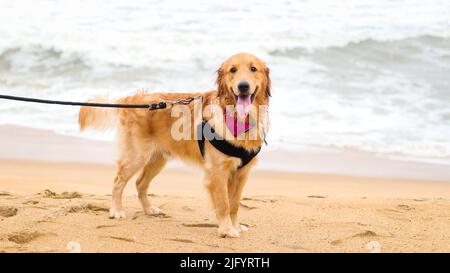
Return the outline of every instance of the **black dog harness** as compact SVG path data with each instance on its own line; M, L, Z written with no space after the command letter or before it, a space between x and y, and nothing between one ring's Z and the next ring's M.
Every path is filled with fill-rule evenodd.
M205 138L211 143L211 145L224 154L229 156L234 157L241 159L241 163L238 167L238 169L242 168L250 162L261 150L261 145L257 150L253 151L249 151L241 147L236 146L222 138L222 137L216 134L214 129L210 125L208 122L202 121L202 123L198 125L197 130L197 135L201 137L198 140L198 145L202 156L204 157Z

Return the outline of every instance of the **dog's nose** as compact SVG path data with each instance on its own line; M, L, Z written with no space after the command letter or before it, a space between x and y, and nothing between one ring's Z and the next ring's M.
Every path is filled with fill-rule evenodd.
M243 81L238 84L238 89L240 92L241 93L247 93L249 90L250 86L248 82L247 81Z

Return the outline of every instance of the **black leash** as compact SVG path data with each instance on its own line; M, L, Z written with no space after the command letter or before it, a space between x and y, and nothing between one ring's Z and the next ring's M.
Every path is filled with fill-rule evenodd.
M192 98L181 99L174 101L162 102L150 104L122 104L100 103L78 102L61 101L51 100L47 100L32 98L14 96L4 95L0 95L0 99L12 100L19 101L39 103L46 104L62 105L77 106L97 107L112 108L141 108L151 110L161 109L166 108L168 103L173 104L177 103L188 104L198 97Z

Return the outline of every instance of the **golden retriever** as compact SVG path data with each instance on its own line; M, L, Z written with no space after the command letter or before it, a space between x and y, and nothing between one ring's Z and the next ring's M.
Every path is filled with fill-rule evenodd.
M200 152L196 127L204 121L220 136L235 147L242 148L247 152L258 151L264 142L264 138L267 131L267 108L269 101L271 84L268 69L264 62L251 54L239 53L226 60L217 71L216 90L203 93L150 93L140 92L135 95L116 100L115 103L134 104L166 102L168 107L156 110L136 109L95 108L81 107L79 114L79 123L81 131L88 128L100 130L118 126L119 154L117 165L117 174L114 182L110 212L110 218L126 217L122 205L122 193L128 181L139 172L136 184L139 199L146 214L154 214L163 213L156 207L151 205L147 192L150 182L163 168L168 160L175 157L200 166L205 172L205 183L211 198L217 218L219 235L223 237L239 237L240 232L249 229L238 221L238 212L242 191L252 167L256 161L256 156L243 167L241 158L225 154L212 145L208 140L204 141L204 151ZM246 121L251 127L237 135L232 128L225 125L227 117L234 118L233 123L242 123ZM184 104L170 103L180 99L199 97L203 100ZM183 125L190 124L194 119L194 125L186 131ZM200 118L197 117L196 105L201 107ZM107 99L98 98L89 101L107 102ZM180 136L180 127L185 130ZM180 118L181 113L185 116Z

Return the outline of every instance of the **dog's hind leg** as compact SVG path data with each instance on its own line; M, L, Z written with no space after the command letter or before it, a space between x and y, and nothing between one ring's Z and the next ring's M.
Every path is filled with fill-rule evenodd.
M110 218L125 218L125 213L122 206L122 199L123 191L127 183L136 173L142 166L142 162L139 160L133 160L129 160L119 161L117 174L114 183L112 194L112 202L110 210Z
M143 137L141 132L135 128L137 124L133 123L134 119L130 121L126 120L133 118L133 112L127 112L126 116L122 117L121 124L118 129L119 159L117 165L117 174L114 183L112 194L112 202L110 210L110 218L125 218L125 213L122 207L122 199L123 191L128 181L141 169L142 169L152 154L152 144L148 140L148 138Z
M147 164L143 168L142 172L136 181L136 185L138 193L138 196L144 211L147 215L161 214L163 213L157 206L152 206L150 200L148 199L147 192L150 183L155 176L162 170L165 165L167 161L162 154L158 153L154 153L151 157Z

